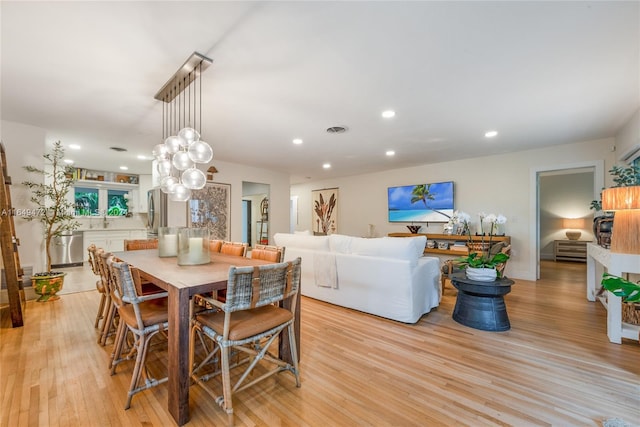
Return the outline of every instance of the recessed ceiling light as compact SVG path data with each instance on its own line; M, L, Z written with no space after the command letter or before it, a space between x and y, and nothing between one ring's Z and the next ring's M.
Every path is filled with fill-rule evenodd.
M126 170L130 169L126 166L120 166L120 168L119 166L120 170Z
M329 169L331 168L331 164L329 163L325 163L321 166L325 169Z
M303 143L303 140L299 138L293 139L293 144L299 145Z
M74 162L74 160L68 159L64 159L64 161L63 159L64 163L69 164L73 164Z
M395 111L391 110L387 110L382 112L382 117L385 118L391 118L395 116Z
M141 160L148 160L147 156L143 155L137 155L137 158Z
M386 155L389 156L393 156L395 155L395 151L391 150L387 150L389 151L386 151Z
M490 138L494 137L498 135L498 132L496 131L489 131L485 133L485 137Z
M70 144L68 147L71 149L77 150L81 149L81 146L77 144Z

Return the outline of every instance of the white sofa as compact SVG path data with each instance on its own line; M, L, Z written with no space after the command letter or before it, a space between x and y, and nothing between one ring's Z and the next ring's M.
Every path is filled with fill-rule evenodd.
M423 257L427 237L397 238L386 237L369 239L342 235L316 236L297 234L276 233L274 237L276 245L285 247L285 260L302 257L302 272L301 293L305 296L402 322L415 323L423 315L440 304L440 276L439 259L434 257Z

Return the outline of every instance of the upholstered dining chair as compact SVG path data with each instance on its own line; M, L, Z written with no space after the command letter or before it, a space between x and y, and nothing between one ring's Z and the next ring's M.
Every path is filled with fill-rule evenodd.
M112 299L119 313L120 323L115 341L115 346L111 363L111 375L115 374L118 365L128 359L130 354L135 354L136 358L125 408L129 409L133 395L168 381L168 376L158 379L150 377L145 365L150 341L157 334L164 331L168 328L168 314L167 293L139 296L136 291L134 269L124 262L117 262L111 257L106 261L114 278L111 290ZM122 356L127 330L135 336L133 346L126 357Z
M252 249L249 256L253 259L259 259L274 262L282 262L284 259L284 254L286 248L272 245L264 245L256 244Z
M223 240L212 239L210 240L209 241L209 248L210 252L214 253L218 253L220 252L223 241Z
M223 241L220 249L220 253L229 255L245 257L248 249L248 243L236 242Z
M105 279L102 274L96 257L96 253L98 249L95 244L91 244L87 247L88 255L88 262L93 273L97 276L96 287L100 295L100 300L94 324L94 328L98 328L101 320L105 319L108 310L107 301L110 298L107 291Z
M158 238L152 238L150 239L143 239L125 240L124 245L125 251L156 249L158 248ZM146 280L140 280L136 281L137 291L139 295L147 295L164 292L165 291L154 284Z
M294 329L295 297L299 290L301 257L292 261L251 267L230 267L227 287L227 298L225 303L209 298L207 302L219 310L197 314L192 322L192 328L190 338L190 365L192 369L191 378L206 390L229 416L229 422L233 423L233 394L245 389L270 376L283 371L289 371L294 375L297 387L300 387L299 371ZM288 328L290 353L293 366L268 351L269 347L285 328ZM271 363L274 368L255 378L248 376L259 363ZM195 364L196 344L197 336L203 344L206 355ZM207 381L217 375L221 376L222 390L209 387ZM234 383L231 382L231 370L241 366L245 363L249 364L241 375L234 375ZM230 364L230 356L232 350L242 355L247 355L246 359ZM274 304L290 297L292 302L290 310ZM220 384L216 380L211 383Z

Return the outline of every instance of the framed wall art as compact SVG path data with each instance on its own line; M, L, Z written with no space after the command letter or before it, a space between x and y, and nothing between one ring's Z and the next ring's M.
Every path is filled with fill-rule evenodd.
M338 206L338 188L329 188L331 189L312 190L312 229L315 235L326 235L338 233L338 222L337 218Z
M219 183L207 182L204 188L199 190L193 190L191 199L187 202L187 225L190 227L205 227L210 229L210 239L230 240L230 199L231 185Z

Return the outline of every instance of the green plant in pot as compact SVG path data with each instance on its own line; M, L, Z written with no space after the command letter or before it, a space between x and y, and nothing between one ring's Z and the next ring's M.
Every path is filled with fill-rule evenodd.
M640 283L635 283L629 280L605 272L601 282L603 289L612 292L613 294L622 298L622 318L623 322L640 325Z
M74 203L67 197L73 186L73 168L64 163L64 149L60 141L56 141L50 152L43 155L44 160L43 167L29 166L22 167L28 172L40 178L24 181L22 184L28 187L31 192L30 200L35 207L26 211L24 218L28 221L38 221L42 224L46 258L46 271L35 274L31 277L34 290L41 297L37 300L41 302L60 298L55 294L62 288L65 273L52 271L50 246L53 238L78 228L80 224L74 218Z
M484 281L492 281L502 276L501 270L497 268L502 265L509 259L509 255L503 252L491 253L493 240L493 236L495 235L498 225L506 223L506 218L502 215L489 214L479 213L480 219L481 234L483 238L480 246L481 250L477 251L472 250L472 242L469 224L470 219L468 215L462 212L458 214L458 221L466 231L469 237L469 255L457 258L456 263L458 267L466 269L467 277L473 280ZM487 248L484 248L484 222L489 222L489 236Z

